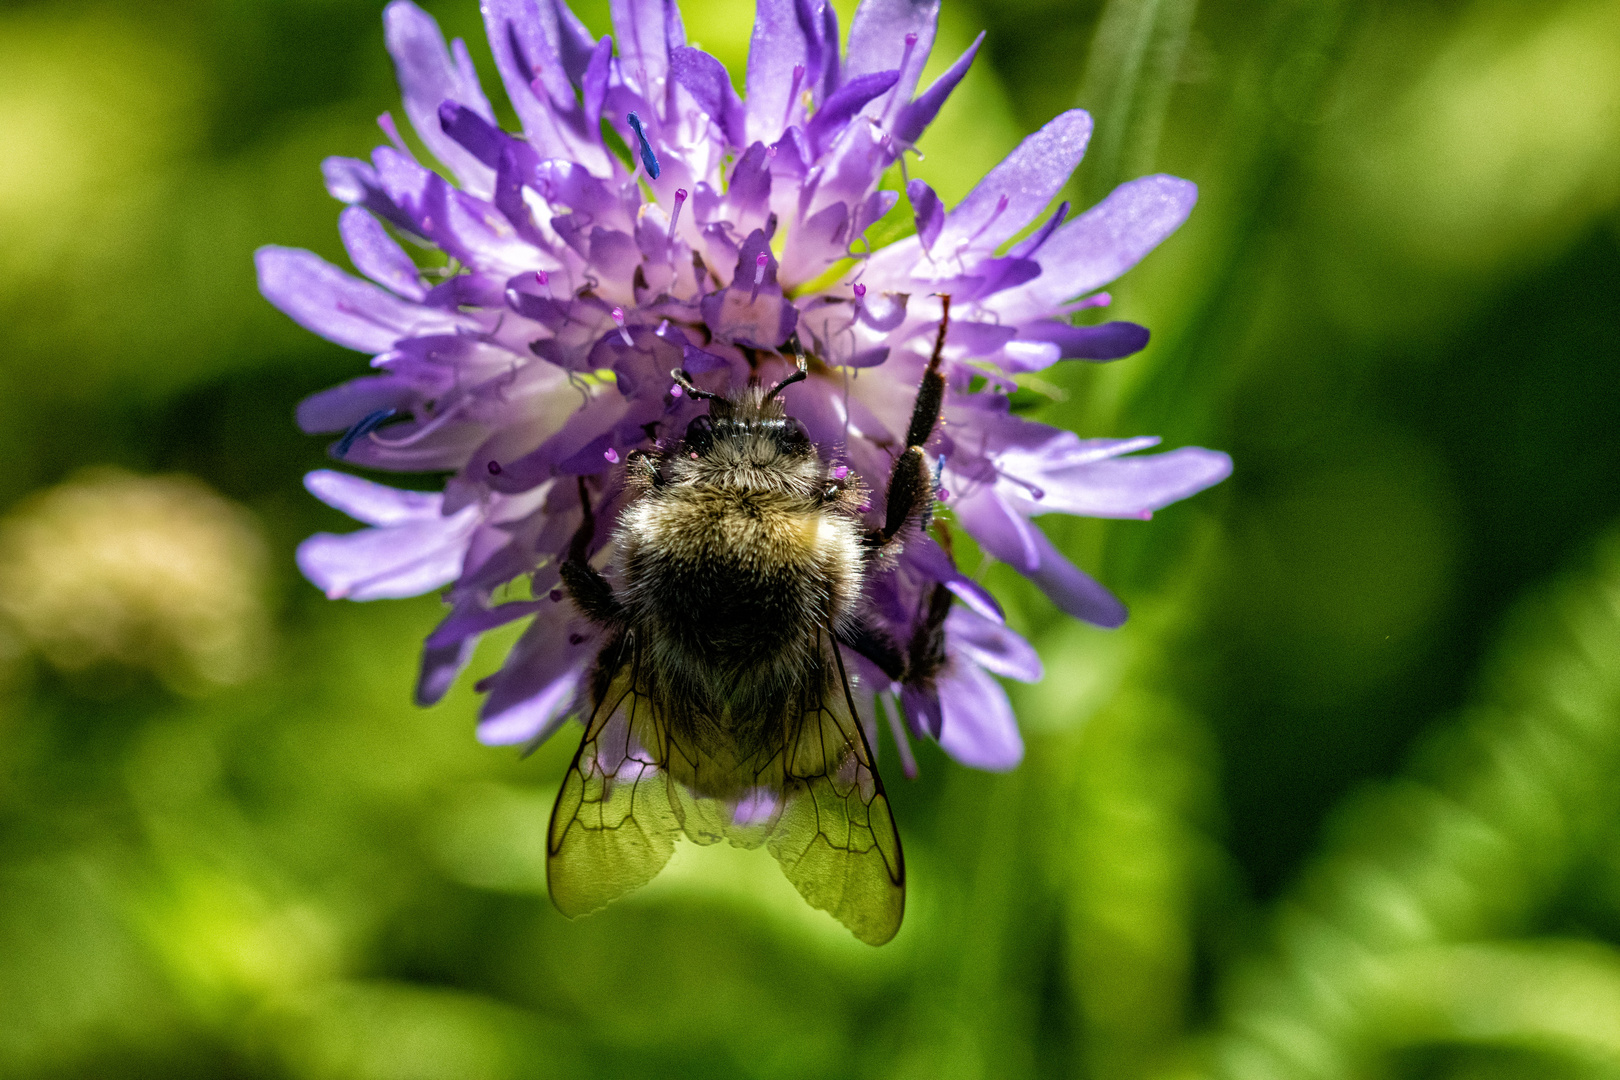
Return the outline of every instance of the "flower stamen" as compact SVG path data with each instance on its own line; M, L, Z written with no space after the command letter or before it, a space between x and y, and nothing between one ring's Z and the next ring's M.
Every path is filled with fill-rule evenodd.
M656 180L661 175L661 167L648 139L645 133L641 119L636 112L632 111L627 114L626 119L633 130L639 143L639 153L641 162L650 178Z

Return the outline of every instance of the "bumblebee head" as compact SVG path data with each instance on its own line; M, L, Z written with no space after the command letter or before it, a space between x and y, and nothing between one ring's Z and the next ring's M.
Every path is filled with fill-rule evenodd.
M721 450L729 456L776 458L778 462L814 460L818 454L806 428L801 422L787 415L779 394L787 387L806 378L808 374L806 361L794 338L792 343L797 354L797 369L768 390L753 385L732 396L718 395L694 386L685 370L677 369L670 373L688 396L710 402L710 413L695 418L689 423L680 448L680 453L704 459Z

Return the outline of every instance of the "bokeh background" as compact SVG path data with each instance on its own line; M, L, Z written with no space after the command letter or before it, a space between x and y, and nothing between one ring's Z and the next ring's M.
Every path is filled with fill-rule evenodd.
M450 699L425 712L409 702L418 643L440 616L438 600L331 603L295 574L292 549L309 532L352 527L300 489L326 447L291 423L301 396L361 372L366 360L299 330L256 295L250 252L273 241L344 261L319 159L368 152L397 94L371 0L8 0L0 9L0 1076L483 1079L560 1077L1573 1078L1620 1076L1620 10L1615 0L946 0L935 70L987 28L988 47L929 137L916 171L955 199L1026 133L1075 103L1097 116L1097 139L1070 195L1083 207L1129 176L1165 170L1197 181L1202 199L1189 223L1115 289L1117 314L1153 327L1151 348L1120 365L1055 369L1020 392L1020 407L1091 436L1151 433L1232 453L1231 480L1146 522L1047 522L1063 547L1130 603L1132 622L1109 634L1065 620L1011 572L986 572L1049 665L1044 684L1014 688L1029 755L1010 775L977 774L924 750L920 780L890 782L913 873L907 923L895 943L873 951L803 904L763 852L689 851L635 898L571 924L545 899L541 833L573 736L526 759L474 742L475 682L515 635L493 634ZM685 12L690 36L740 71L752 13L744 0L705 0ZM495 83L474 0L434 0L427 5ZM604 0L579 11L604 34Z

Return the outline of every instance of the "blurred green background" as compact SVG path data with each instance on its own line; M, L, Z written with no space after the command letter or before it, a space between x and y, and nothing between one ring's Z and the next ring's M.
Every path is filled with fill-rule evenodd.
M438 601L328 603L291 565L300 537L352 525L300 488L325 448L291 423L297 399L362 371L366 360L297 329L256 295L250 253L263 242L304 246L344 263L318 161L380 142L373 117L398 106L376 3L347 0L11 1L0 5L0 810L0 1076L325 1078L730 1077L1399 1078L1620 1077L1620 1L1614 0L946 0L936 70L986 28L988 47L923 147L919 172L954 199L1026 133L1074 103L1094 111L1098 134L1071 196L1085 206L1130 175L1168 170L1201 186L1192 221L1116 288L1115 313L1154 328L1148 352L1118 365L1056 370L1026 395L1037 414L1090 436L1152 433L1233 453L1231 480L1144 523L1042 522L1134 608L1126 628L1109 634L1066 621L1010 572L988 574L1049 665L1043 685L1014 688L1029 755L1011 775L974 774L925 749L919 781L890 780L912 870L908 922L893 945L873 951L800 902L765 853L687 849L649 889L593 918L567 923L544 898L542 828L574 734L526 759L473 741L474 677L493 668L513 635L493 635L450 700L425 712L409 703L419 641L440 616ZM740 71L752 12L741 0L709 0L686 10L689 35ZM426 3L495 85L474 0ZM606 33L604 2L580 12Z

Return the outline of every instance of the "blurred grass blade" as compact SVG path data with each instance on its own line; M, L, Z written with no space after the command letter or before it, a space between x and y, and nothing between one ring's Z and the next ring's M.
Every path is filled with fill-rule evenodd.
M1575 1051L1578 1058L1620 1043L1614 1014L1603 1009L1553 1010L1555 1002L1620 994L1610 954L1443 951L1454 943L1512 939L1553 921L1553 906L1584 859L1590 858L1616 821L1615 770L1620 761L1620 532L1611 532L1593 571L1575 575L1526 611L1499 649L1479 704L1423 745L1407 775L1369 790L1347 808L1314 866L1276 914L1269 954L1238 976L1226 1000L1224 1033L1216 1043L1209 1074L1251 1080L1301 1076L1346 1078L1376 1074L1378 1058L1422 1036L1441 1043L1473 1037L1544 1050Z
M1093 113L1096 130L1079 176L1083 205L1097 201L1125 179L1151 171L1170 98L1196 8L1196 0L1108 0L1088 54L1079 104Z

